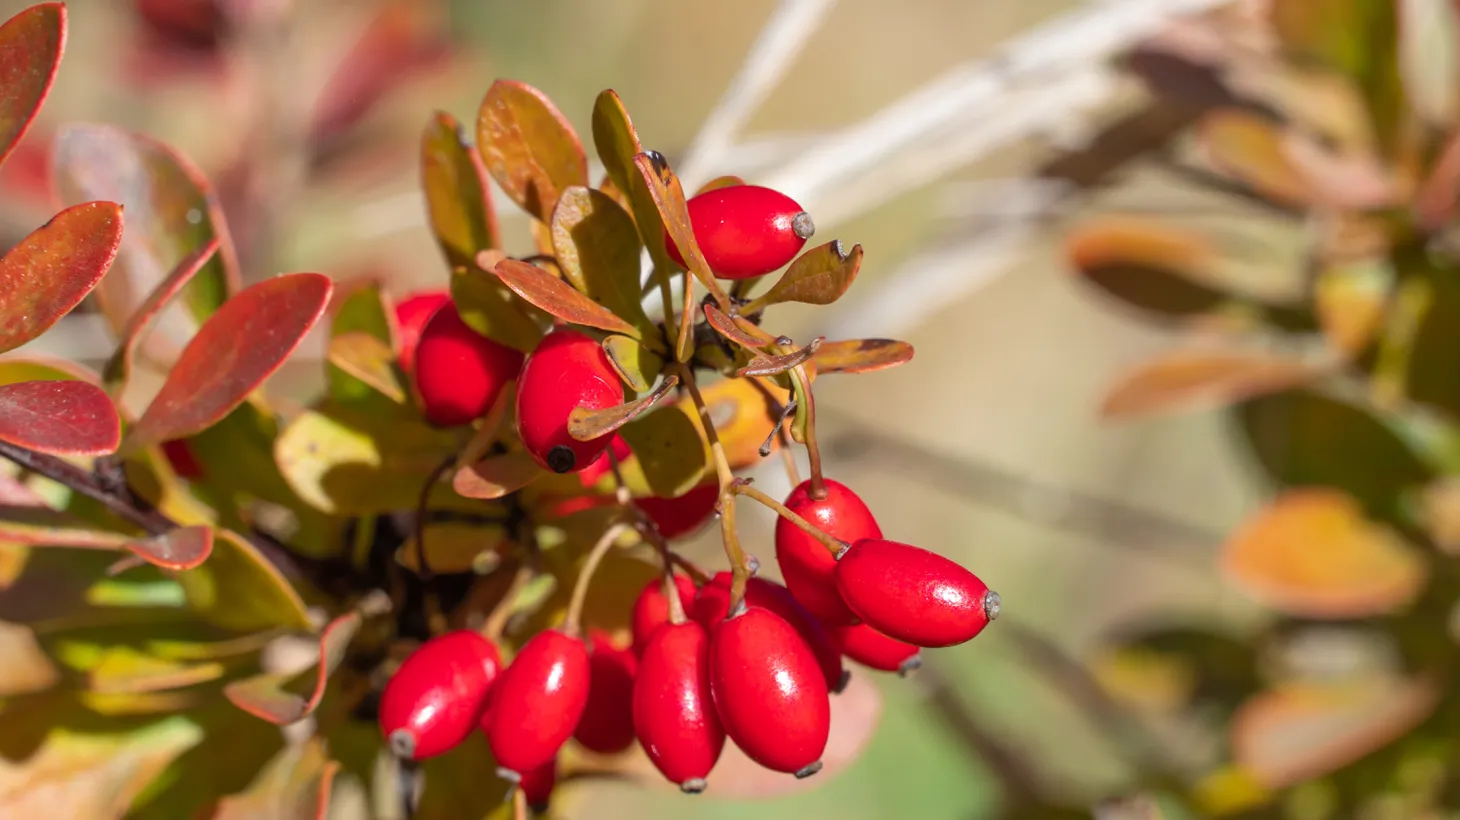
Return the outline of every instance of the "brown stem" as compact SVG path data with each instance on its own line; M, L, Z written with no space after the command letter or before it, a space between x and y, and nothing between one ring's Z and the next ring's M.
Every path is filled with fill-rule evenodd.
M414 526L416 539L415 550L418 568L417 572L423 582L428 582L435 576L429 565L424 546L426 538L430 496L436 485L455 465L456 457L452 456L445 460L433 470L423 484L418 497Z
M676 360L681 363L689 361L692 357L694 351L693 338L693 330L695 322L694 299L694 286L695 278L687 273L684 277L684 288L678 333L674 351Z
M43 476L66 486L76 492L101 504L112 513L152 535L160 535L177 528L178 524L156 510L141 508L121 492L107 487L93 474L57 457L39 453L9 442L0 441L0 455L26 470Z
M587 556L584 566L576 581L564 622L563 633L575 637L582 635L581 620L582 610L591 580L603 558L612 547L620 535L632 528L626 524L620 523L612 526L602 534Z
M674 557L666 541L650 519L648 527L640 526L639 531L655 548L661 557L663 590L668 604L670 623L676 625L684 623L686 619L683 603L679 595L678 586L674 581Z
M781 457L787 477L793 487L799 487L802 482L795 458L793 446L793 440L788 429L783 425L778 433L782 439Z
M746 495L770 508L783 518L789 521L827 547L835 557L848 546L846 542L837 539L814 525L778 501L761 491L746 483L737 483L731 488L733 493Z
M815 428L815 403L810 380L803 364L799 365L790 371L793 377L801 388L802 396L798 399L804 403L804 410L806 415L805 442L808 458L810 474L809 495L814 499L824 499L827 494L823 474L821 456Z
M513 814L514 820L528 820L528 806L525 791L520 784L513 788Z
M735 479L707 406L696 382L691 368L682 365L678 368L682 382L688 390L701 420L701 424L709 443L721 490L719 503L723 546L731 567L732 579L729 612L736 612L744 596L746 586L752 574L749 558L741 546L735 522Z

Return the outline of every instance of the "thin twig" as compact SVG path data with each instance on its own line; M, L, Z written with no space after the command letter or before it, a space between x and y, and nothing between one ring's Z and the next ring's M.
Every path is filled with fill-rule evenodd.
M177 528L178 524L155 509L142 509L120 493L107 489L95 475L57 457L39 453L6 441L0 441L0 456L15 463L23 469L43 476L66 486L76 492L101 504L122 519L144 530L150 535L160 535Z
M578 636L582 634L581 616L587 593L591 580L603 558L622 534L633 529L627 524L619 523L612 526L602 534L589 553L575 584L565 617L563 631L570 636Z

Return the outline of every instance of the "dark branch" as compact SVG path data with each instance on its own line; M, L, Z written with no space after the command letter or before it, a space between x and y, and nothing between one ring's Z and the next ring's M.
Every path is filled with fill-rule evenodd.
M177 528L178 524L156 510L142 508L125 494L106 487L97 476L57 457L41 454L9 442L0 441L0 456L12 461L24 469L55 481L101 504L117 516L153 535L160 535Z

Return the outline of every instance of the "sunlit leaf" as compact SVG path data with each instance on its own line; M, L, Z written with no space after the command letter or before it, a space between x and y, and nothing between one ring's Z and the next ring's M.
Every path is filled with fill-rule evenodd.
M181 291L183 309L197 322L208 318L240 285L238 263L216 195L201 173L189 162L167 146L142 135L103 125L71 124L58 131L52 157L56 190L65 202L74 204L90 200L109 200L124 206L127 226L113 270L95 291L102 310L113 330L120 334L134 311L165 276L190 254L216 238L220 244L218 252Z
M493 776L495 765L484 732L472 732L464 742L450 752L424 761L421 766L424 786L413 820L460 820L464 818L484 818L504 804L509 784L503 779Z
M486 170L478 153L468 145L461 125L449 114L436 112L425 130L421 147L422 183L430 222L435 236L452 267L469 267L480 251L500 247L500 236L487 182Z
M536 309L511 290L493 271L498 260L489 256L494 251L488 250L480 254L479 261L490 262L490 267L479 269L477 262L454 268L451 279L451 294L462 320L476 331L493 340L523 352L531 352L544 334L544 329L529 315Z
M1356 355L1368 347L1379 330L1395 279L1394 269L1385 258L1375 258L1327 265L1318 272L1314 284L1314 305L1323 333L1334 349L1348 355Z
M393 401L405 401L405 392L393 364L399 348L392 304L378 281L366 280L349 285L337 283L331 308L329 356L342 359L337 363L332 361L327 369L330 397L339 402L366 401L376 394L390 395L392 391L400 396ZM358 336L367 337L370 341L353 338Z
M340 765L328 758L323 740L316 737L303 743L287 746L270 761L244 792L222 798L211 820L262 820L269 817L278 820L325 820L329 813L332 784Z
M1246 111L1231 109L1214 111L1205 116L1199 125L1200 139L1209 159L1217 168L1262 194L1281 202L1299 205L1313 202L1316 198L1307 179L1289 160L1284 149L1285 135L1274 121Z
M654 204L661 222L690 271L709 287L713 282L712 273L699 247L688 212L686 198L680 181L669 166L664 157L655 151L635 155L633 163Z
M713 179L703 185L695 192L694 196L698 196L705 193L723 188L730 187L742 186L746 184L744 180L738 176L728 175L724 175Z
M1181 318L1212 311L1227 300L1226 294L1201 281L1204 270L1214 264L1216 252L1204 237L1145 220L1107 218L1077 227L1066 235L1066 248L1073 265L1091 284L1127 304L1165 318Z
M59 455L102 455L115 451L120 438L120 421L111 400L103 390L87 382L51 380L22 382L0 385L0 440L38 452Z
M93 691L105 694L137 694L184 688L219 679L225 672L223 665L215 661L186 662L156 658L122 643L106 647L97 661L87 672L87 685Z
M123 532L109 531L87 527L81 522L63 513L41 507L12 507L0 508L0 541L18 544L49 545L99 549L121 549L133 536Z
M11 17L0 29L0 87L6 90L0 102L0 163L5 161L28 129L51 89L65 47L67 31L67 13L64 3L51 2L33 5Z
M459 469L453 476L453 487L456 493L467 498L489 500L503 497L526 486L544 475L546 471L526 453L520 451L486 458Z
M62 211L0 258L0 352L9 351L39 337L76 306L101 280L113 263L123 231L122 209L111 202L90 202Z
M195 818L212 816L220 797L243 790L284 744L284 736L277 727L244 713L214 693L202 706L194 706L187 716L202 731L203 739L172 763L133 803L132 813L139 817Z
M826 305L835 302L850 288L858 273L863 255L862 247L855 244L849 252L844 249L840 240L834 240L805 252L794 260L781 277L765 294L755 299L745 308L744 313L753 313L760 308L784 302L797 302L816 305Z
M559 196L570 186L588 186L587 161L581 144L566 119L542 92L521 82L500 80L491 85L480 107L477 124L478 147L485 166L502 190L524 210L545 224L550 221Z
M614 368L630 389L636 393L647 392L665 368L665 359L658 354L647 348L631 337L614 334L605 338L602 344L604 350Z
M99 386L100 381L96 373L76 362L63 359L15 356L0 359L0 386L22 382L56 380L78 380Z
M579 441L591 441L620 429L626 424L639 417L652 408L667 395L679 382L678 376L671 375L662 381L652 393L635 400L607 408L592 410L582 407L575 407L569 415L567 427L570 436Z
M507 532L502 525L470 522L443 521L428 524L425 529L425 547L426 563L434 573L463 573L481 570L484 561L496 560L496 551L507 542ZM416 538L414 534L397 550L397 561L411 571L420 571Z
M60 681L60 674L55 665L37 642L34 631L28 626L0 621L0 698L8 698L48 689Z
M616 188L624 193L630 203L640 237L648 250L655 267L662 271L668 271L673 264L667 254L663 235L663 222L645 181L636 169L634 157L643 151L635 130L621 100L612 89L600 93L595 103L592 118L592 129L596 150L608 176Z
M195 434L224 418L284 362L326 310L333 287L332 280L322 274L300 273L278 276L254 284L229 300L210 318L188 344L153 401L125 437L124 451Z
M759 354L752 357L744 366L737 368L733 375L738 378L753 376L777 376L809 362L824 341L824 337L817 337L802 348L794 349L789 353L777 355Z
M604 330L641 339L641 331L562 280L540 267L514 259L504 259L496 263L494 270L497 277L523 299L565 322Z
M1235 713L1229 726L1229 740L1235 761L1269 788L1279 788L1326 775L1385 747L1415 727L1433 712L1441 692L1431 681L1379 678L1327 683L1295 683L1280 686L1251 698Z
M861 339L855 340L824 342L812 358L817 374L842 373L854 374L878 371L906 363L914 357L914 348L907 342L889 339Z
M396 403L405 403L406 391L403 381L403 375L399 372L394 353L388 345L375 336L362 332L351 332L331 338L328 350L328 362Z
M227 530L216 532L213 550L207 561L193 569L177 573L177 579L183 588L190 606L209 622L224 628L242 632L256 631L276 627L308 629L309 623L304 604L298 593L274 565L243 537Z
M743 320L730 317L714 305L706 303L703 309L707 321L711 328L724 338L752 352L759 352L768 342L741 325Z
M127 319L125 327L121 331L117 349L103 370L104 378L109 385L123 386L130 377L136 348L140 342L149 323L182 289L186 287L219 250L220 244L216 238L211 238L195 251L184 256L167 276L148 295Z
M650 326L640 303L640 243L632 217L608 196L594 189L575 186L563 191L552 217L551 228L553 244L564 278L578 290L626 321L642 329Z
M1350 619L1387 613L1413 600L1425 582L1428 574L1424 556L1390 529L1367 520L1359 504L1341 491L1315 488L1289 490L1246 521L1222 546L1221 561L1226 577L1264 603L1284 613L1310 618Z
M760 446L772 432L777 418L768 402L766 394L757 388L757 383L784 406L789 400L789 393L766 379L726 378L701 387L701 393L732 468L739 470L761 461ZM691 398L686 396L677 404L701 442L704 464L710 464L708 444L704 441L699 417Z
M1107 393L1101 407L1101 414L1107 419L1127 419L1154 414L1219 407L1255 396L1298 386L1321 375L1322 369L1309 362L1273 354L1193 350L1167 353L1138 366L1121 377Z
M699 483L710 463L708 446L702 438L695 420L693 407L680 404L661 406L620 428L619 434L631 448L632 456L623 463L621 471L630 489L637 494L674 498L687 492Z

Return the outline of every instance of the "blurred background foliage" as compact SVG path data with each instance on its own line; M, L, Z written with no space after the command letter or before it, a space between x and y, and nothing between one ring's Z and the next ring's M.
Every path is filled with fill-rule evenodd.
M554 813L563 817L991 817L1019 805L1018 817L1086 817L1101 798L1156 796L1107 806L1099 817L1449 818L1460 806L1453 666L1460 510L1460 249L1453 232L1460 179L1460 29L1449 0L1277 0L1233 3L1159 31L1121 54L1119 92L1101 99L1089 133L1030 132L909 190L880 193L875 173L844 188L870 204L827 232L868 249L856 304L869 334L904 337L919 350L912 365L869 378L819 383L829 474L858 488L892 538L931 545L975 569L1006 601L998 626L972 645L934 652L910 680L856 673L860 683L840 701L825 775L799 783L758 773L727 755L709 793L691 800L639 780L585 777L563 785ZM36 126L0 176L0 238L7 248L53 212L45 174L48 138L61 122L113 123L162 139L193 160L218 187L248 282L287 270L377 276L396 293L445 281L417 189L420 128L437 108L468 122L491 80L508 76L545 90L581 134L598 91L617 90L647 145L677 161L744 58L775 2L294 2L283 30L231 31L193 3L73 0L66 63ZM1076 2L843 1L834 5L718 171L750 180L949 69L996 54L1003 43L1080 9ZM208 761L166 768L197 741L197 724L110 716L93 702L99 727L149 726L125 746L83 738L29 762L47 713L0 711L0 795L55 795L103 778L118 795L164 771L210 789ZM917 278L905 263L1017 211L998 185L1010 180L1063 180L1082 194L1015 222L1034 231L976 286ZM98 363L106 356L95 314L79 312L26 351ZM0 698L43 687L22 631L0 623ZM274 379L273 390L303 404L319 386L319 345ZM203 731L237 733L241 756L276 729L230 710ZM324 759L304 745L269 770L312 778ZM913 316L875 303L901 287L934 291ZM768 553L771 518L747 516L744 538ZM788 334L811 336L828 320L790 311ZM527 220L503 220L508 248L527 244ZM88 559L49 550L25 572ZM720 549L713 532L685 552L709 563ZM161 332L148 344L158 359L186 338ZM756 476L772 496L790 489L774 468ZM457 773L462 790L489 781L485 771ZM0 585L0 620L35 617L7 606ZM954 259L971 279L984 259ZM337 816L357 816L340 789ZM5 0L5 17L29 4Z

